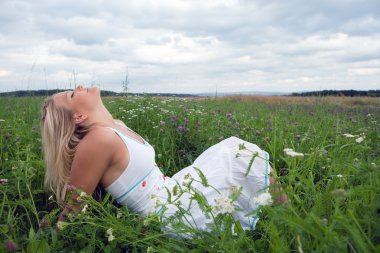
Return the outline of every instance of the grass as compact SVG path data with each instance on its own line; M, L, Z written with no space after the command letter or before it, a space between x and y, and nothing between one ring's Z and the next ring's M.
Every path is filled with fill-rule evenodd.
M353 98L337 97L321 98L236 96L216 99L211 98L191 99L138 97L118 98L104 98L104 102L115 118L122 120L155 147L157 164L168 177L192 163L203 150L225 138L234 135L251 142L255 143L270 154L270 161L284 187L289 199L287 206L266 206L261 209L259 221L254 231L238 231L234 236L228 226L235 222L227 215L218 217L217 223L223 225L211 233L194 231L192 240L166 236L158 217L143 218L116 204L107 196L100 201L88 198L83 202L89 206L86 213L70 218L63 230L57 231L55 227L60 208L43 189L44 165L42 159L39 126L39 111L43 98L39 97L14 98L6 97L0 98L0 241L0 252L14 250L23 252L217 252L380 252L380 128L380 100L376 98ZM304 157L289 157L284 154L283 148L291 148L304 154ZM107 231L110 227L115 240L109 241ZM355 142L359 136L365 137L361 143ZM354 138L343 137L343 134L353 134Z

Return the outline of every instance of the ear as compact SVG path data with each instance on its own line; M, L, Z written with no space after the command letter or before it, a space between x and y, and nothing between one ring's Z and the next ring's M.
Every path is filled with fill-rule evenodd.
M75 124L79 124L83 122L87 119L87 115L80 114L76 113L75 112L73 117Z

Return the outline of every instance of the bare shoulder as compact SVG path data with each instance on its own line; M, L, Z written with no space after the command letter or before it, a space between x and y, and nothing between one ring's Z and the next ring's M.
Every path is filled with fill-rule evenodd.
M125 126L127 125L122 121L118 119L114 119L114 121L119 123Z
M115 142L117 142L118 138L114 131L108 128L102 127L96 127L90 131L80 142L77 149L94 150L101 149L103 152L112 147L115 146Z

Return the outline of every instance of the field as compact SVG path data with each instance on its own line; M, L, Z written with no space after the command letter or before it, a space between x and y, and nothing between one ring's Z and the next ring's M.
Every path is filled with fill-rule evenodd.
M138 97L104 98L104 103L114 117L122 120L155 147L157 164L168 177L189 164L208 147L232 135L256 144L269 153L271 163L288 197L287 205L263 206L259 214L260 219L254 231L230 230L234 222L229 214L218 216L218 225L210 232L192 232L193 239L184 239L166 236L157 217L143 218L116 204L106 195L98 201L91 198L84 198L85 211L60 224L62 230L56 230L57 216L61 209L43 186L44 169L39 128L40 106L44 97L28 97L22 98L0 97L0 252L14 251L27 252L380 252L380 100L376 98L353 98L337 97L321 98L236 96L238 97L185 99L173 97L165 98ZM304 155L295 157L286 155L285 148L290 148Z

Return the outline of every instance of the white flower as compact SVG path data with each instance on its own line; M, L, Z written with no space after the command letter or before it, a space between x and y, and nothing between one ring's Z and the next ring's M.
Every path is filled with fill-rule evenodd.
M111 228L107 229L106 234L108 235L112 235L113 231L113 230L114 229Z
M110 242L114 240L115 238L113 235L113 230L114 229L110 228L108 229L107 229L106 233L108 237L108 241Z
M353 138L357 136L350 134L349 134L343 134L343 136L349 138Z
M4 119L0 119L0 122L5 122L5 120Z
M336 177L340 178L344 177L340 174L336 175Z
M271 205L273 202L272 198L270 193L263 193L253 199L254 203L256 203L258 205Z
M234 212L235 208L235 207L231 199L225 196L221 196L215 199L216 205L212 207L212 212L214 215L218 215L219 213L223 214L226 213L230 213Z
M294 150L289 148L285 148L284 151L286 155L293 157L299 157L297 156L302 157L305 155L303 153L299 153L294 151Z
M360 137L355 140L357 143L361 143L364 139L364 137Z
M110 242L114 240L115 238L112 234L108 236L108 241Z
M56 227L60 230L63 230L67 225L69 223L62 221L58 221L56 226L58 226Z
M83 213L85 213L87 208L88 208L88 206L86 203L81 211Z
M86 197L87 195L87 193L83 191L80 193L80 197Z
M118 212L116 217L118 218L116 219L120 219L122 217L122 213L120 212Z
M7 184L8 183L8 179L4 178L5 179L0 179L0 184Z

